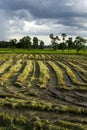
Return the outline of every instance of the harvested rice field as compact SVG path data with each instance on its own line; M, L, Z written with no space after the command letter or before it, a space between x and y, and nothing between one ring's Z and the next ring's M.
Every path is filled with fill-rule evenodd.
M59 54L61 55L55 54L0 54L0 130L87 130L87 56L85 55L65 55Z

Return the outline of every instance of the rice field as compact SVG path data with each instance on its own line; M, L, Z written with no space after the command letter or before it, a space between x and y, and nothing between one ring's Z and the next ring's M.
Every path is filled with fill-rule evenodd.
M87 130L87 56L85 55L71 55L45 54L0 54L0 130Z

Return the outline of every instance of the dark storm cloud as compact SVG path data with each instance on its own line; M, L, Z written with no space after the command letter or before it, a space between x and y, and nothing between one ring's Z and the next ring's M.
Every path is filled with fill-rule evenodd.
M0 10L0 40L2 40L7 39L9 31L9 24L7 19L8 19L7 15L6 14L3 10Z
M24 10L25 12L25 15L27 17L29 16L27 15L26 14L27 13L29 12L32 16L39 18L52 18L67 17L65 18L79 15L82 15L78 13L73 11L73 7L72 3L71 5L66 4L70 1L68 0L13 0L15 1L11 0L1 0L0 4L0 8L1 8L9 12L14 12L20 10L18 11ZM23 15L24 17L24 12ZM26 11L27 9L27 12ZM22 17L22 14L21 15Z
M35 21L33 22L37 25L45 25L49 27L49 24L51 29L46 30L44 28L43 31L37 29L37 34L42 32L43 35L43 33L46 34L51 32L49 31L56 32L57 32L56 29L57 26L59 31L61 28L61 31L70 32L70 34L74 34L75 32L77 33L76 29L80 30L82 30L77 32L81 33L80 32L85 30L86 32L87 28L86 22L87 20L87 4L86 0L83 1L79 0L0 0L0 10L1 8L2 12L0 12L0 19L2 19L3 25L2 27L0 24L0 29L3 28L3 29L1 30L6 30L7 33L8 28L14 28L12 29L16 28L15 30L19 29L20 30L24 29L20 26L23 25L24 25L23 21ZM7 24L9 20L13 20L14 21L13 24L9 25ZM5 31L4 32L4 36L5 35ZM58 26L61 25L61 27ZM4 12L6 13L1 13ZM72 27L72 32L71 30Z

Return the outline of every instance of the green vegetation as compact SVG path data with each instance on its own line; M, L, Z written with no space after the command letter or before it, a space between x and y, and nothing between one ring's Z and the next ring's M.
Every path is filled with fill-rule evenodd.
M60 36L54 36L54 34L50 34L49 36L51 40L51 45L50 43L47 47L44 42L45 41L43 41L39 39L37 38L39 37L33 37L33 38L32 40L30 36L25 36L18 41L15 39L11 39L11 40L7 42L8 41L0 41L0 48L7 48L6 49L5 53L10 53L14 51L14 52L18 52L14 50L17 50L18 48L20 52L20 48L21 49L26 49L24 53L28 53L29 50L33 49L38 53L36 50L37 49L39 49L39 52L42 53L44 52L40 50L43 50L45 48L51 49L55 51L58 50L62 50L63 53L65 51L63 50L68 50L69 54L71 53L69 51L74 49L76 52L77 53L81 50L87 51L86 50L87 48L86 47L87 39L84 38L79 36L76 36L74 40L72 37L68 37L66 41L67 34L66 33L62 33L61 36L61 38L58 37ZM2 49L2 53L4 53L3 49ZM32 50L31 53L33 53ZM13 51L11 51L12 50L13 48ZM53 53L55 52L50 52ZM48 51L47 53L49 53ZM9 49L10 47L10 50Z
M7 54L5 53L10 54L8 53L12 54L16 54L14 53L19 54L66 54L70 55L68 54L74 55L72 54L77 55L87 55L87 50L83 51L85 50L81 50L77 53L74 49L69 51L66 49L62 52L61 50L56 50L56 51L52 49L48 49L50 48L42 50L38 49L28 49L30 50L26 49L19 49L15 48L17 49L4 48L0 48L0 54Z
M78 52L83 49L84 51L86 47L85 44L87 43L87 39L84 38L79 36L76 36L75 40L74 41L72 37L67 38L69 39L67 41L66 38L67 34L66 33L62 33L61 35L62 37L62 41L60 40L58 36L53 36L55 35L51 34L49 36L51 39L52 48L55 50L60 50L65 51L63 50L68 49L68 51L73 49L77 50L75 51Z

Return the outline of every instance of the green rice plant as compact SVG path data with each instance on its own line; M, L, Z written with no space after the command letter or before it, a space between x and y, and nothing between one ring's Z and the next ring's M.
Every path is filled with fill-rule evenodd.
M85 85L86 87L86 84L78 81L75 75L71 69L66 65L61 62L58 61L57 63L63 67L66 71L68 75L72 82L76 85L80 85L84 86Z
M63 73L59 67L60 66L57 66L54 62L50 61L46 62L51 66L56 74L58 82L58 85L65 85L63 78Z
M21 59L17 61L16 64L15 64L10 68L8 72L2 75L1 79L3 80L7 80L9 77L20 69L22 65L21 62L22 60Z
M4 62L4 63L0 65L0 73L3 73L5 70L7 68L11 65L13 60L11 59L8 60Z
M41 61L38 61L38 62L40 69L40 74L38 80L38 84L40 87L41 88L46 88L47 85L49 80L50 80L49 70L45 64Z
M15 83L16 85L22 87L22 84L26 79L29 74L30 73L31 73L33 69L32 62L33 61L28 61L27 60L26 65L23 71L18 77Z

